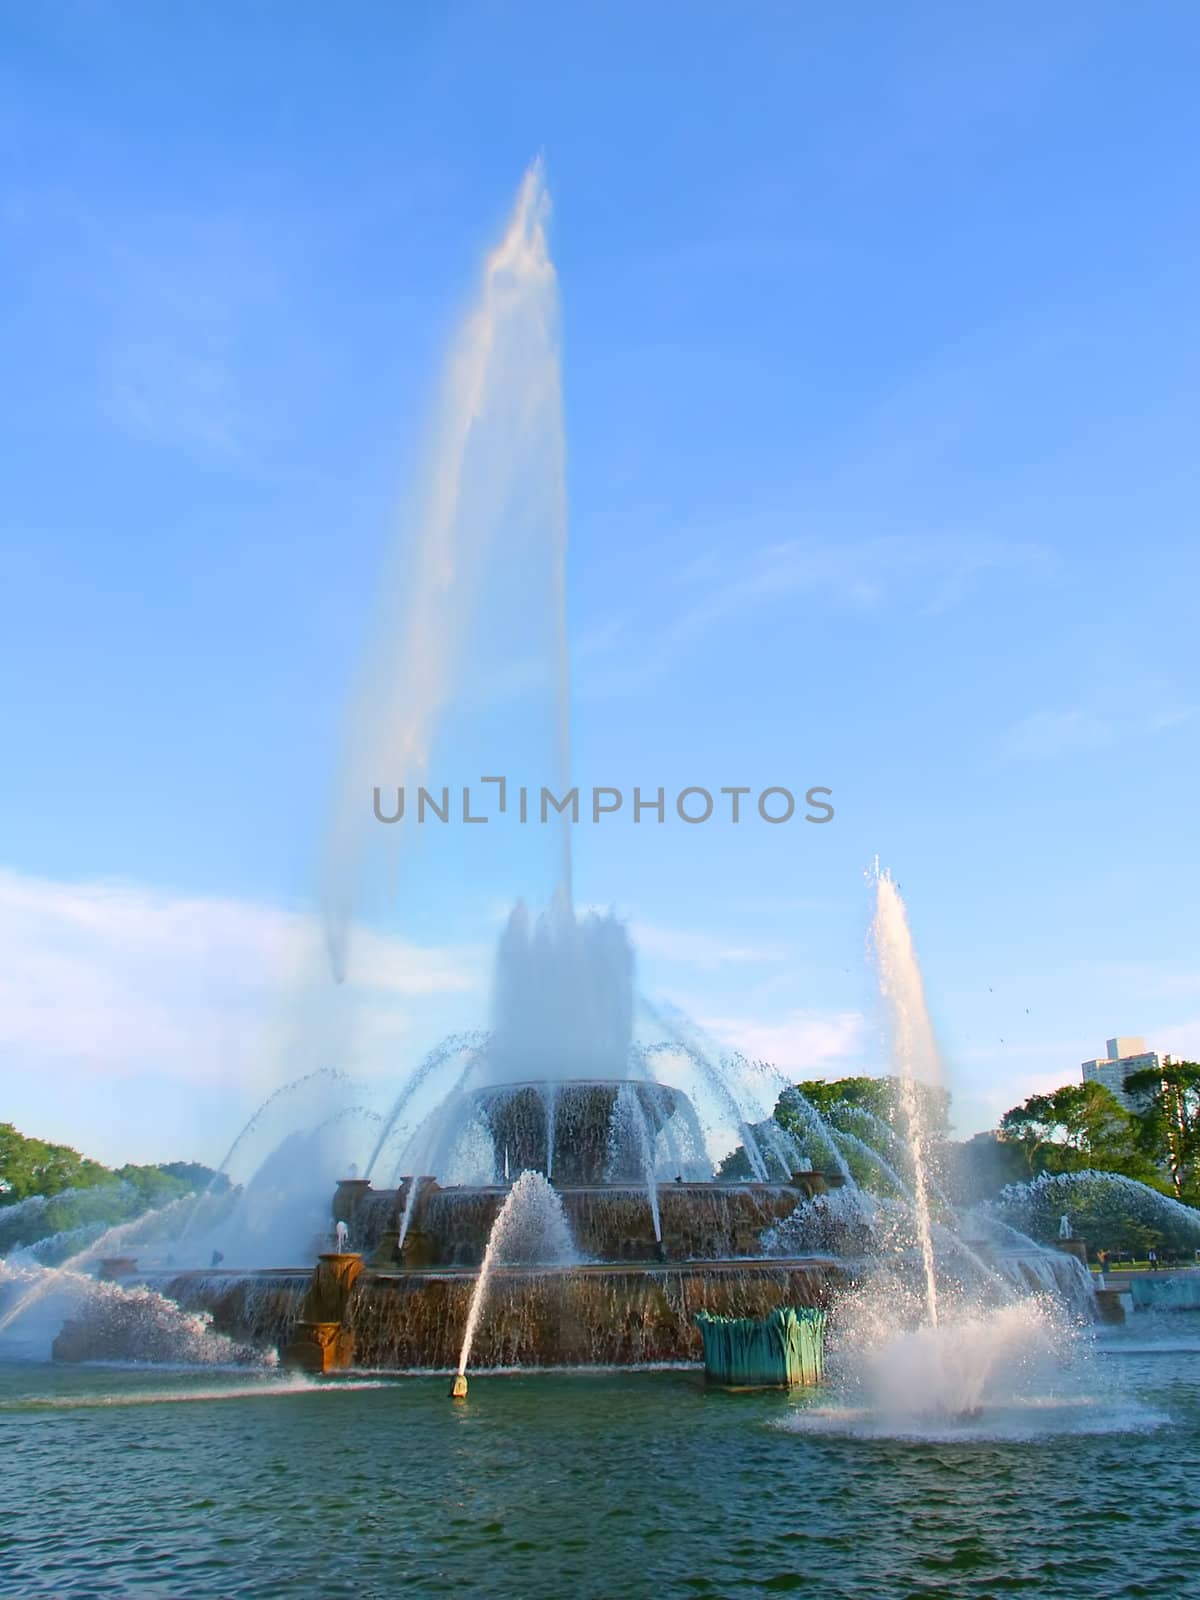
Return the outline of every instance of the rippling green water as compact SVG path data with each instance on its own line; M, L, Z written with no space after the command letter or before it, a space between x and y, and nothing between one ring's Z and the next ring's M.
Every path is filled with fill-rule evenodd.
M434 1595L541 1597L733 1596L781 1593L895 1600L909 1596L1182 1596L1200 1589L1200 1319L1180 1316L1150 1329L1144 1321L1102 1341L1083 1393L910 1440L877 1437L826 1397L703 1394L690 1373L475 1378L465 1405L447 1401L445 1380L412 1379L311 1385L280 1377L9 1365L0 1369L0 1439L4 1515L0 1523L0 1593L6 1596L355 1597Z

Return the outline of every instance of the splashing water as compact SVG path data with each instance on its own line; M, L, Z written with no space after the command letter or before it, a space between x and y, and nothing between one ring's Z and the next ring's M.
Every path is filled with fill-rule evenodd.
M1052 1357L1055 1331L1038 1302L1027 1301L989 1312L986 1316L970 1316L939 1326L928 1324L895 1335L869 1354L865 1377L876 1413L891 1427L904 1420L978 1417L986 1401L997 1396L997 1379L1005 1395L1012 1391L1011 1373L1025 1367L1035 1367Z
M834 1140L839 1144L843 1143L866 1158L892 1186L900 1198L912 1202L912 1196L908 1187L899 1174L880 1153L877 1149L857 1135L846 1129L838 1128L831 1131Z
M337 1068L318 1068L282 1085L264 1099L238 1133L206 1186L191 1197L191 1207L181 1213L181 1223L173 1244L177 1250L182 1249L199 1217L209 1208L223 1185L228 1187L228 1170L241 1148L275 1108L313 1085L348 1084L349 1078Z
M91 1284L91 1280L84 1276L81 1269L105 1255L113 1255L135 1243L139 1237L151 1233L163 1224L169 1226L179 1217L181 1208L191 1205L193 1197L189 1195L174 1200L131 1221L116 1225L94 1239L82 1250L59 1265L45 1268L33 1278L29 1286L0 1317L0 1333L4 1332L46 1294L57 1288L73 1283Z
M1172 1248L1189 1253L1200 1246L1200 1212L1126 1175L1086 1169L1075 1173L1044 1173L1027 1183L1006 1186L995 1199L981 1208L986 1215L1019 1227L1023 1232L1048 1242L1057 1236L1061 1215L1067 1211L1085 1237L1100 1245L1119 1235L1130 1220L1161 1236Z
M793 1431L934 1442L1037 1438L1043 1436L1161 1426L1167 1418L1142 1406L1114 1405L1114 1396L1100 1391L1090 1353L1054 1296L1030 1297L982 1313L955 1306L937 1325L926 1322L898 1331L890 1321L891 1311L863 1296L844 1310L844 1334L859 1347L856 1371L836 1381L833 1402L806 1405L781 1425Z
M904 905L891 874L875 863L876 907L871 930L881 992L889 1013L893 1061L901 1084L901 1101L912 1154L913 1180L913 1206L924 1270L927 1320L935 1327L938 1321L937 1282L930 1216L927 1144L917 1083L940 1083L940 1062L925 1000L924 987Z
M65 1322L54 1344L54 1359L74 1361L126 1361L203 1366L275 1366L279 1362L275 1350L262 1351L214 1331L212 1314L206 1311L188 1311L147 1285L92 1282L81 1304Z
M536 1172L525 1170L514 1184L492 1226L482 1265L469 1308L458 1366L459 1377L465 1375L475 1334L485 1303L492 1272L497 1264L567 1265L579 1259L559 1196L543 1176Z

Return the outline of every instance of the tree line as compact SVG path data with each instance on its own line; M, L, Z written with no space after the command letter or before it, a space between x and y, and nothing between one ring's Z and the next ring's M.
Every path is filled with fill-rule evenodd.
M1004 1186L1041 1177L1090 1170L1124 1175L1192 1206L1200 1206L1200 1063L1166 1059L1161 1068L1136 1071L1125 1080L1129 1107L1099 1082L1068 1083L1050 1092L1033 1095L1004 1113L996 1127L962 1142L950 1138L950 1094L943 1088L916 1084L922 1128L943 1188L963 1205L993 1198ZM844 1161L858 1182L887 1189L886 1166L905 1168L906 1127L899 1078L854 1076L833 1080L806 1080L781 1093L772 1118L752 1131L758 1144L768 1146L771 1121L791 1133L817 1166ZM753 1165L740 1144L720 1166L721 1177L751 1177ZM805 1103L817 1111L829 1132L816 1127Z
M1088 1169L1125 1175L1191 1205L1200 1205L1200 1063L1165 1059L1160 1069L1143 1069L1125 1078L1128 1107L1100 1082L1070 1083L1046 1094L1035 1094L1005 1113L996 1129L976 1136L962 1147L983 1183L1025 1181L1042 1173L1069 1173Z
M111 1225L124 1222L209 1186L228 1187L228 1180L203 1164L188 1161L143 1165L130 1163L113 1169L66 1146L21 1134L12 1123L0 1123L0 1253L88 1225Z

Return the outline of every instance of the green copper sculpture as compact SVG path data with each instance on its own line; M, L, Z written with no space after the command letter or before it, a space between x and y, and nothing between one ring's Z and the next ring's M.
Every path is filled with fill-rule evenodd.
M706 1376L709 1382L730 1387L787 1387L820 1382L823 1374L825 1311L817 1309L784 1307L761 1319L722 1317L699 1311L695 1319L703 1340Z

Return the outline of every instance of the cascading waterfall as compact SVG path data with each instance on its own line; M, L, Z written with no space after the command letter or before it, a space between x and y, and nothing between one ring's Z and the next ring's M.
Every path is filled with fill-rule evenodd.
M553 1082L549 1087L546 1094L547 1156L547 1167L546 1176L549 1181L553 1179L553 1161L557 1128L557 1119L559 1096L559 1086Z
M656 1240L661 1246L662 1232L655 1167L654 1142L644 1109L638 1095L631 1084L621 1086L614 1108L611 1135L614 1143L623 1137L631 1143L643 1176Z
M940 1082L940 1063L924 995L924 988L905 908L893 878L875 862L876 908L871 930L881 992L889 1013L893 1062L901 1085L901 1102L912 1152L914 1212L924 1271L928 1320L936 1327L938 1319L936 1267L931 1228L927 1168L927 1141L917 1084Z
M527 1171L522 1173L512 1188L492 1227L480 1272L469 1307L457 1370L460 1378L465 1376L475 1335L484 1307L493 1270L498 1263L554 1266L570 1264L578 1258L559 1196L543 1176L535 1172Z

